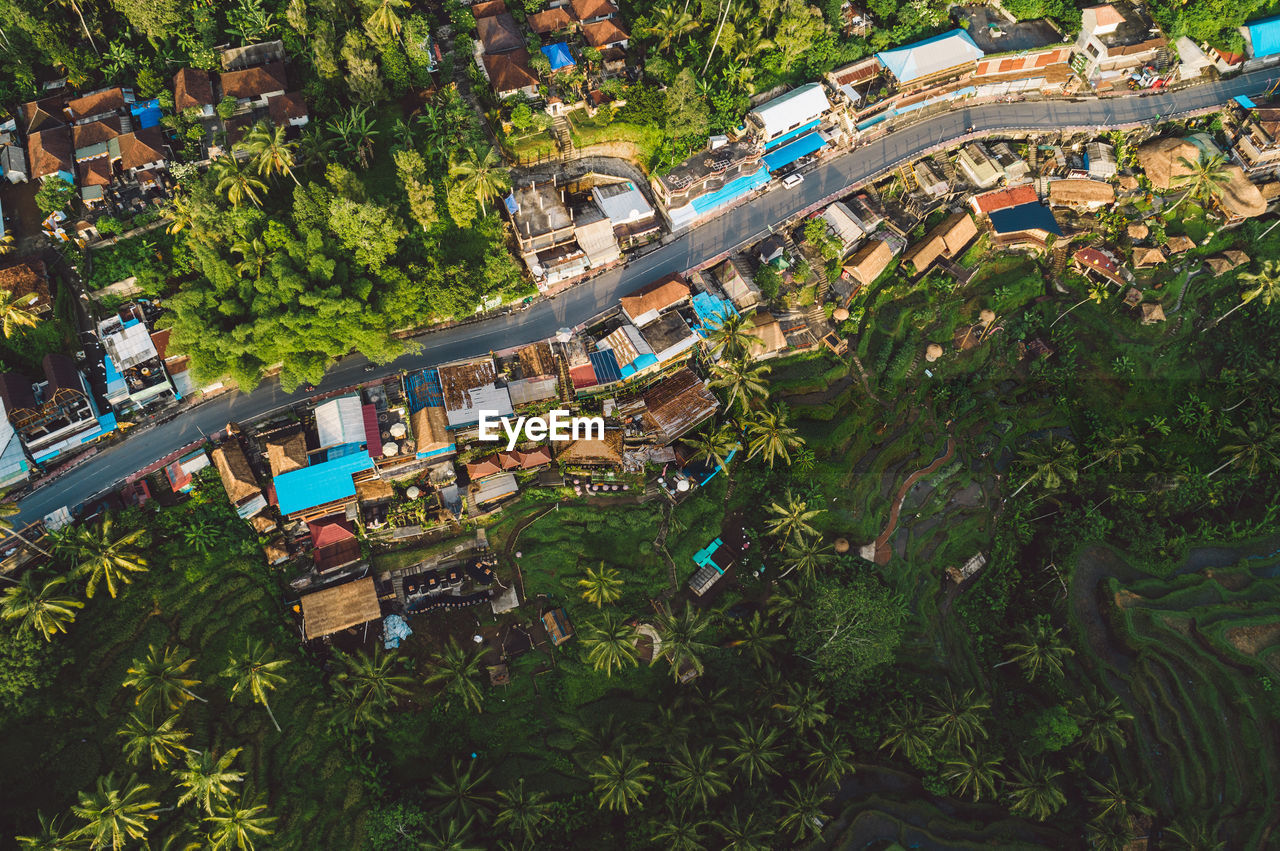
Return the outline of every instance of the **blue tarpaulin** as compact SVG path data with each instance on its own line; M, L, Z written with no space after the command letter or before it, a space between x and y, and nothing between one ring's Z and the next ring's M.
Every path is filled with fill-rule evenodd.
M652 353L645 353L640 355L632 362L631 366L637 371L641 370L658 363L658 359L656 355Z
M764 161L766 167L771 173L817 151L826 145L826 142L819 133L814 132L801 137L790 143L766 155Z
M518 210L518 206L513 193L511 193L504 198L504 204L509 214L514 216Z
M134 103L129 107L137 129L143 129L158 126L162 115L158 100L154 99Z
M1057 236L1063 236L1062 232L1051 210L1037 201L992 211L989 215L993 230L997 235L1037 229L1044 230Z
M768 170L762 167L755 173L738 177L719 189L701 196L690 203L697 215L701 215L737 200L769 182Z
M399 648L401 640L406 639L414 633L404 619L399 614L390 614L383 620L384 640L384 648L389 649Z
M542 46L541 51L548 60L553 71L568 67L572 67L575 63L567 44L563 42Z
M730 301L705 292L699 292L693 296L691 304L698 321L694 328L700 335L704 336L713 329L718 328L725 318L738 312Z
M1252 109L1256 108L1256 104L1248 97L1244 95L1239 95L1234 98L1234 101L1241 106L1247 109Z
M1249 34L1254 58L1260 58L1280 53L1280 14L1259 20L1246 23L1245 26Z
M589 353L588 356L598 382L604 384L621 380L622 374L617 362L616 357L612 350L603 350Z
M279 509L283 516L352 497L356 494L353 478L355 473L371 469L375 464L366 451L288 472L275 477L274 482Z

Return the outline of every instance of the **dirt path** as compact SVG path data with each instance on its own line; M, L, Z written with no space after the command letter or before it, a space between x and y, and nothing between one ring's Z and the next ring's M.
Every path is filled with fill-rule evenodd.
M902 504L910 488L920 479L937 471L954 456L956 445L954 439L949 437L943 454L926 467L911 474L899 489L891 506L887 525L875 542L875 564L880 565L887 564L891 557L892 550L888 543L896 527Z

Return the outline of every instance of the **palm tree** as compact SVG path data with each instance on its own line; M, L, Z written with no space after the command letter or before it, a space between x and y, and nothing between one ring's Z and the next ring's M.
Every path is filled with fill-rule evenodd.
M727 470L728 457L736 450L740 448L740 444L731 427L725 423L717 427L709 427L704 431L690 438L685 438L682 442L691 450L691 461L704 461L713 466Z
M243 782L244 772L232 770L232 764L243 749L234 747L219 756L213 751L187 752L185 766L174 772L179 787L184 790L177 800L177 807L191 801L202 808L211 816L214 812L214 804L228 801L236 790L233 784Z
M130 584L133 580L128 574L147 571L148 561L141 553L140 543L146 534L146 529L139 529L112 540L113 519L109 514L97 525L76 527L61 546L71 554L76 564L74 575L87 578L85 596L92 599L99 584L103 582L112 599L117 596L117 584Z
M726 393L726 410L732 410L735 404L740 404L741 410L747 410L758 400L768 396L768 387L765 378L771 370L768 366L745 361L730 361L717 364L714 368L710 386L716 389L724 389Z
M400 37L402 29L402 22L396 10L408 8L409 4L406 0L380 0L379 5L368 17L365 22L366 29L386 41L392 41Z
M1280 466L1280 423L1274 420L1256 419L1247 423L1245 427L1233 426L1226 429L1227 433L1235 438L1237 442L1224 445L1219 452L1229 456L1228 460L1207 475L1211 477L1237 461L1243 461L1247 472L1251 478L1256 476L1264 464L1270 466Z
M294 172L296 143L287 140L285 126L272 126L263 121L257 123L254 127L236 147L248 153L259 174L266 177L275 174L283 174L293 179L296 185L301 185ZM403 2L403 0L384 0L384 2Z
M10 338L21 327L34 327L40 321L40 317L30 309L39 298L38 292L15 297L12 290L0 289L0 314L3 318L3 334L5 338Z
M368 166L371 160L374 144L379 134L375 121L368 118L368 106L352 106L342 117L331 119L325 126L332 138L348 153L355 157L359 165L363 168Z
M67 627L76 619L76 609L84 608L84 601L58 593L68 580L63 575L42 581L37 571L28 571L13 585L6 589L0 604L0 615L6 620L19 620L19 628L40 632L47 641L52 641L54 634L67 631Z
M784 547L783 556L787 569L779 578L784 578L797 569L806 580L811 580L820 568L829 562L833 552L824 545L819 538L811 536L804 538L797 543L788 542Z
M1056 679L1063 675L1063 664L1066 657L1074 655L1074 651L1061 638L1062 629L1052 626L1047 615L1036 616L1032 623L1025 623L1020 626L1021 640L1005 644L1003 648L1013 654L1006 662L1016 662L1023 670L1029 681L1035 681L1043 672Z
M254 851L254 839L272 835L277 818L267 814L267 808L260 796L244 793L237 802L219 801L212 814L203 820L210 825L209 839L215 851L222 849L241 851Z
M339 701L335 716L338 723L348 727L363 727L371 738L371 729L383 727L389 722L388 708L398 700L409 695L408 687L413 681L411 677L393 670L397 659L382 649L381 645L375 644L372 654L342 655L338 657L343 667L334 678L334 685Z
M772 470L775 460L780 457L789 464L791 460L790 452L801 447L803 443L796 428L788 424L785 411L780 405L773 408L760 411L752 420L747 423L746 430L750 439L748 459L761 455Z
M995 785L997 781L1003 780L1003 772L999 769L1000 758L977 753L972 745L964 745L959 754L944 763L943 777L951 782L956 794L969 794L975 802L981 800L984 791L991 798L996 797Z
M437 774L432 784L427 790L427 797L436 802L436 811L445 819L467 819L490 812L494 804L494 799L483 786L491 773L487 769L475 774L475 761L464 763L455 757L451 763L451 776L447 777L442 774Z
M1223 851L1226 847L1226 843L1216 838L1216 831L1203 817L1185 816L1177 819L1162 831L1160 848L1168 847L1188 851Z
M600 808L607 808L614 811L621 810L624 815L629 813L630 806L639 803L648 793L647 785L656 779L647 770L649 763L633 754L623 745L616 754L601 754L589 776L600 802Z
M47 557L52 557L50 553L43 549L23 535L21 531L17 530L14 523L10 518L17 516L22 511L15 501L0 500L0 531L6 532L30 548Z
M1059 782L1063 772L1046 764L1041 760L1030 762L1024 757L1019 758L1019 767L1012 770L1012 776L1008 783L1008 792L1011 813L1045 821L1065 805L1066 799Z
M880 745L881 750L887 748L894 756L900 752L911 764L917 764L931 755L933 730L918 703L913 702L905 705L895 705L890 711L886 734Z
M729 789L729 783L725 771L725 759L714 752L712 745L705 745L696 751L691 751L687 743L682 743L672 757L671 769L673 778L672 787L684 800L692 800L705 809L711 800Z
M752 613L751 618L740 622L739 629L740 636L729 643L730 647L744 651L749 655L756 667L762 667L773 662L774 658L773 648L781 644L784 638L770 627L759 611Z
M147 655L141 659L135 659L128 669L122 685L138 690L134 705L175 709L191 698L207 703L205 699L198 696L191 690L200 684L200 680L189 677L188 672L194 664L193 658L182 659L181 647L166 647L161 653L155 645L150 645Z
M475 821L474 817L461 823L456 819L451 819L442 826L435 826L427 828L427 835L425 839L418 843L417 847L425 851L487 851L471 842Z
M691 818L688 809L682 807L678 814L673 813L663 822L654 824L651 839L666 851L705 851L706 846L702 842L701 831L709 822Z
M762 339L751 332L755 324L742 314L734 312L720 318L720 324L707 332L706 339L712 353L726 361L742 361L749 357L753 348L764 345Z
M780 580L775 586L767 602L769 615L780 626L784 626L795 621L797 614L806 607L808 599L808 591L798 583L794 581Z
M1077 482L1078 475L1076 447L1067 440L1052 441L1048 439L1043 447L1033 447L1019 452L1019 461L1028 471L1027 478L1007 499L1012 499L1028 486L1038 482L1046 492L1056 491L1064 481Z
M750 722L737 721L733 723L734 734L726 737L725 749L730 753L729 761L740 777L744 777L749 785L778 774L780 769L775 765L783 754L779 743L780 731L757 719Z
M482 155L473 149L465 150L463 156L452 164L449 171L450 176L459 179L466 191L474 196L481 207L482 215L486 213L486 203L510 190L511 181L509 172L501 166L501 160L496 151L491 146Z
M510 833L522 837L531 848L535 844L543 829L544 825L551 822L552 803L547 800L547 794L542 791L526 791L523 777L514 788L498 792L499 808L495 821L497 825L504 828Z
M785 696L773 707L783 714L798 732L802 733L809 729L817 727L828 722L830 717L826 710L826 699L820 689L811 685L801 685L790 681L786 686Z
M598 623L589 623L581 638L588 662L598 671L603 670L610 678L615 668L621 669L638 665L637 633L635 628L614 611L604 611Z
M1105 438L1103 446L1099 450L1095 459L1081 469L1086 470L1099 463L1114 461L1116 472L1122 472L1125 460L1136 461L1142 458L1146 453L1136 430L1131 427L1127 427Z
M1151 815L1155 812L1141 800L1146 790L1138 790L1137 794L1130 794L1119 779L1113 766L1110 772L1109 779L1102 781L1089 777L1089 781L1096 793L1087 796L1088 800L1098 808L1093 818L1095 822L1100 822L1112 817L1118 821L1127 823L1134 815Z
M954 748L970 744L979 738L986 739L987 735L984 725L984 715L990 708L990 701L978 695L975 689L969 689L958 696L949 683L945 694L933 702L933 713L929 719L929 725L942 742Z
M823 509L808 509L807 501L797 498L789 488L785 492L785 499L782 503L772 502L767 507L767 512L774 516L765 523L769 534L784 541L793 540L799 544L807 536L817 536L817 531L810 523L822 513Z
M150 786L137 782L136 776L131 776L118 787L113 773L98 778L93 792L79 792L78 803L71 807L72 814L85 822L78 832L80 836L90 838L90 848L122 849L132 840L143 840L149 829L147 822L156 820L159 803L149 797Z
M828 730L817 730L814 741L807 754L807 766L814 780L831 784L838 784L847 776L855 771L855 752L835 733Z
M300 135L297 144L297 158L303 165L314 165L327 161L334 140L332 136L317 126L314 126Z
M262 202L258 194L266 191L266 183L248 172L234 155L228 154L215 159L210 169L216 180L216 191L225 194L232 207L238 207L247 200L260 207Z
M1133 720L1134 716L1126 710L1118 697L1104 699L1095 691L1090 691L1072 702L1072 716L1081 731L1080 743L1099 753L1104 752L1109 744L1113 744L1117 747L1124 747L1125 739L1122 724Z
M137 713L131 713L118 734L125 738L124 751L130 763L135 765L140 762L144 754L148 755L153 769L166 768L171 759L187 753L188 749L183 743L192 734L177 727L181 715L176 712L160 723L144 718Z
M769 842L774 832L757 819L755 811L748 811L744 819L739 813L736 803L730 810L726 819L713 823L724 841L721 851L768 851L772 847Z
M477 648L461 646L452 636L442 652L433 656L430 662L432 670L426 679L427 684L444 683L446 692L446 707L455 696L466 706L473 708L478 714L482 710L483 696L478 680L482 666L483 652Z
M789 782L789 790L781 800L783 815L779 823L782 828L791 831L797 840L805 840L808 836L819 834L821 829L819 825L823 824L822 813L823 795L817 787L810 785L802 785L792 778Z
M262 239L239 240L231 246L231 250L241 256L242 260L235 265L236 272L243 276L248 275L256 280L261 277L263 271L270 263L273 253ZM198 521L186 530L185 535L189 546L194 546L198 548L200 544L193 544L193 538L207 546L208 539L217 530L205 521Z
M274 658L270 648L261 641L254 639L246 639L246 647L243 655L230 654L227 667L221 675L232 680L231 697L233 701L242 691L248 693L254 701L264 706L277 732L282 731L271 709L267 694L286 682L285 677L279 672L289 661L285 659Z
M1093 851L1127 851L1138 838L1137 832L1127 819L1108 819L1091 823L1087 826L1085 835L1088 846Z
M1251 285L1242 296L1241 302L1224 314L1211 322L1208 327L1214 327L1239 309L1255 300L1260 300L1264 306L1270 307L1273 301L1280 301L1280 264L1275 260L1265 260L1260 271L1256 273L1245 272L1240 274L1239 279ZM8 337L7 324L5 333Z
M621 598L623 582L620 572L615 568L606 567L602 561L598 568L587 567L583 579L578 580L577 585L584 590L580 593L583 599L599 608L606 604L615 602Z
M71 851L85 847L79 830L64 832L62 825L63 818L58 816L48 820L41 812L37 812L40 829L39 833L34 835L22 835L13 837L18 846L25 851Z
M700 656L712 647L702 638L712 625L709 617L690 603L686 603L679 615L673 615L666 611L660 611L657 618L658 630L662 640L661 653L668 661L674 678L679 679L683 671L692 670L700 675L704 667ZM652 661L656 662L659 657L656 653Z
M657 10L652 14L651 22L645 29L645 35L657 39L656 48L659 53L667 53L677 43L702 28L702 23L685 10L678 10L674 2Z
M1230 165L1224 155L1220 154L1206 158L1202 156L1193 161L1185 157L1179 157L1178 161L1185 172L1173 179L1172 183L1184 190L1183 196L1165 213L1166 217L1189 198L1196 198L1205 204L1221 197L1231 180Z

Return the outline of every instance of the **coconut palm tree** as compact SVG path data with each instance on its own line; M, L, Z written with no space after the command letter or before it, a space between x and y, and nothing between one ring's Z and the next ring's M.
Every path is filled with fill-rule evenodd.
M535 845L545 825L551 822L553 806L544 791L527 791L522 777L513 788L498 792L498 810L495 822L509 833L521 837L530 848Z
M1147 454L1135 427L1125 427L1119 431L1104 438L1103 444L1099 449L1094 460L1081 469L1086 470L1099 463L1114 462L1116 471L1122 472L1125 461L1138 461Z
M414 681L408 675L394 671L397 661L395 656L384 651L380 644L374 644L373 653L343 654L338 657L342 668L334 678L334 688L339 701L334 716L338 724L350 728L363 728L371 739L372 729L385 727L389 720L388 710L396 701L410 695L408 686Z
M693 818L687 808L682 805L678 813L670 812L666 820L654 823L650 838L657 846L670 851L705 851L706 847L701 838L702 831L710 822Z
M659 8L652 14L649 24L643 32L648 37L656 39L655 47L659 53L668 53L674 45L695 33L702 28L702 23L685 10L677 9L675 2Z
M307 166L315 165L327 161L334 143L334 137L318 126L314 126L300 135L297 142L297 158L300 163Z
M1122 819L1108 819L1088 824L1086 828L1085 837L1089 848L1093 851L1124 851L1132 847L1133 843L1139 838L1136 830L1128 820Z
M219 800L215 807L214 812L203 820L209 825L209 840L214 850L254 851L254 840L273 835L276 817L268 815L267 808L261 796L245 793L236 801Z
M1195 161L1179 156L1178 161L1183 170L1182 174L1174 178L1171 182L1175 187L1184 190L1184 195L1165 213L1166 217L1172 214L1174 210L1189 198L1194 198L1206 204L1220 198L1231 180L1230 164L1225 155L1220 154L1209 157L1198 156Z
M472 842L475 818L460 822L456 819L450 819L444 824L427 828L426 835L416 846L424 851L488 851Z
M605 611L597 623L589 623L581 637L587 660L596 671L604 671L610 678L615 668L620 670L638 665L637 633L635 628L614 611Z
M785 492L785 499L781 502L772 502L766 507L769 514L774 515L766 523L768 533L784 542L791 541L801 544L806 537L816 537L818 533L810 523L823 513L823 509L809 509L807 501L797 498L789 488Z
M684 800L692 800L705 809L713 799L730 789L725 770L726 763L724 758L716 753L711 745L705 745L695 751L691 750L687 743L682 743L674 752L671 763L672 787Z
M773 835L773 831L758 818L755 811L748 811L744 817L740 815L736 803L724 818L713 823L714 828L718 831L724 842L721 851L768 851L772 847L769 841Z
M896 705L890 709L886 735L880 745L881 749L888 749L893 756L901 753L909 762L916 764L931 755L933 730L918 703L913 703Z
M87 578L85 596L92 599L99 584L104 584L112 599L117 596L117 585L131 584L130 573L146 572L148 561L141 553L141 544L146 534L146 529L138 529L113 539L113 518L109 514L98 524L76 527L62 539L58 548L68 554L75 564L74 576Z
M482 154L472 148L464 150L463 155L452 163L449 172L450 176L459 180L467 193L473 195L481 207L482 215L486 213L486 204L493 199L501 196L511 189L510 171L503 167L501 159L495 150L491 146Z
M798 840L802 841L810 836L820 833L822 822L822 806L825 800L820 790L815 786L808 784L802 785L793 779L789 781L789 788L780 801L783 813L778 826L789 831Z
M58 816L48 820L41 812L36 812L40 828L39 833L31 835L21 835L13 837L17 847L26 851L71 851L87 847L79 830L64 831L62 823L64 817Z
M806 765L814 781L832 784L837 784L855 771L855 752L832 730L817 730L813 741L806 755Z
M750 786L779 773L778 761L784 756L778 740L782 732L758 719L747 722L737 721L732 723L733 733L725 737L725 748L729 755L729 763L735 770L740 778L744 778Z
M447 707L454 697L462 701L463 705L474 709L478 713L482 710L483 696L478 680L482 669L483 651L474 647L463 647L452 636L443 651L437 654L430 660L431 672L426 679L427 684L444 683Z
M1048 439L1042 446L1035 446L1019 452L1018 461L1027 472L1026 480L1008 497L1013 499L1031 484L1037 483L1047 492L1056 491L1065 481L1076 482L1078 477L1078 460L1075 445L1066 440L1053 441Z
M131 764L137 765L145 754L149 756L152 769L166 768L171 760L188 752L188 748L184 744L191 734L177 726L181 716L177 712L158 723L135 712L130 714L123 727L117 734L125 739L124 752Z
M402 10L409 7L407 0L380 0L376 9L370 13L365 22L365 27L375 39L384 42L390 42L399 38L402 30L402 21L396 10Z
M615 568L606 567L602 561L598 568L586 568L583 579L578 580L577 585L582 588L581 595L583 599L599 608L606 604L615 602L621 598L623 582L620 572Z
M1189 851L1222 851L1227 847L1225 842L1216 838L1216 830L1202 817L1192 816L1181 816L1162 831L1160 847Z
M1257 273L1247 272L1239 274L1240 280L1249 285L1242 297L1241 302L1221 316L1211 322L1208 327L1214 327L1239 309L1256 300L1260 300L1264 306L1270 307L1273 302L1280 301L1280 263L1275 260L1265 260ZM5 334L8 336L7 325Z
M235 155L228 154L214 159L210 169L216 180L216 191L225 195L229 203L234 207L239 207L247 200L252 202L255 206L261 207L260 193L264 193L267 187L263 181L249 172Z
M601 754L589 776L599 800L599 807L628 814L630 806L637 804L648 795L648 785L654 781L654 776L647 771L649 763L629 751L626 747L622 745L615 754Z
M808 591L799 583L793 580L780 580L776 584L767 602L769 616L780 626L785 626L795 621L796 616L806 605L808 598Z
M674 679L679 679L682 673L691 669L700 675L704 668L701 656L712 647L703 637L712 625L711 618L688 602L677 616L662 609L657 616L657 624L662 643L661 654L669 662ZM653 662L660 658L655 654Z
M260 121L234 149L242 150L248 154L259 175L266 176L277 174L283 174L291 178L297 185L301 185L294 173L296 143L286 140L286 127L269 125L266 121ZM384 0L384 2L402 2L402 0Z
M287 659L275 658L271 650L264 642L254 639L246 639L246 646L243 655L229 654L227 667L221 675L232 680L231 697L233 701L242 692L247 693L255 702L264 706L277 732L282 731L271 709L267 694L287 681L280 671L288 663Z
M1228 456L1228 460L1207 475L1211 477L1227 467L1237 462L1243 462L1249 477L1255 477L1263 466L1280 466L1280 421L1273 419L1256 419L1248 422L1245 427L1233 426L1226 428L1227 433L1235 438L1235 442L1227 444L1220 448L1220 453Z
M1141 800L1145 793L1143 788L1132 795L1118 777L1113 766L1107 780L1088 779L1095 792L1087 796L1087 800L1098 808L1092 820L1100 822L1110 819L1127 823L1134 815L1153 815L1155 811Z
M772 707L779 711L797 731L802 733L810 729L815 728L828 722L830 717L826 710L826 699L821 690L812 685L801 685L794 682L787 682L784 698Z
M177 807L191 802L203 809L208 815L213 815L215 803L224 803L235 794L234 784L243 782L244 772L233 770L232 765L242 749L233 747L220 756L209 750L199 752L189 751L186 755L185 765L174 772L177 785L183 790L177 801Z
M187 675L196 660L189 658L183 659L181 648L167 646L162 652L154 645L150 645L146 656L135 660L127 670L123 685L138 690L134 705L155 708L176 709L188 700L194 699L207 703L205 699L198 696L191 689L200 685L200 681Z
M755 324L743 314L734 312L720 317L720 324L709 331L706 336L711 352L719 358L728 361L743 361L749 357L753 349L764 345L762 339L751 332Z
M0 603L0 615L6 620L15 620L19 622L19 628L37 631L48 641L52 641L54 634L67 631L67 627L76 619L76 609L84 608L84 601L59 593L68 580L63 575L44 580L37 571L28 571L13 585L6 589Z
M354 157L361 168L367 168L371 161L374 145L379 134L375 120L369 119L367 106L351 106L347 113L326 123L326 127L331 138L346 152Z
M990 708L990 702L971 687L958 696L948 682L945 693L932 701L932 713L929 719L929 725L941 742L955 749L968 745L980 738L987 739L984 723L985 714Z
M1122 724L1133 720L1134 716L1123 708L1121 700L1117 697L1105 699L1095 691L1089 690L1084 696L1076 698L1071 705L1072 715L1081 732L1079 743L1099 753L1104 752L1109 744L1121 747L1126 743Z
M787 422L787 415L783 406L779 405L772 408L759 411L746 425L750 448L748 459L761 455L772 470L776 458L780 458L789 464L791 460L791 451L800 448L803 444L797 430Z
M443 819L465 819L486 815L492 811L495 801L484 785L490 774L490 770L482 770L476 774L474 761L464 762L454 758L451 762L451 775L447 777L441 773L437 773L433 782L426 792L428 798L435 802L436 810Z
M128 778L121 784L117 784L114 773L97 778L94 792L79 792L77 803L72 806L71 813L85 822L78 832L80 836L90 839L90 848L123 849L132 841L144 839L149 829L147 822L156 820L159 803L149 796L151 786L137 782L136 775Z
M796 569L806 581L812 580L820 568L831 561L832 551L822 543L821 539L815 536L807 536L797 542L788 541L783 550L783 563L788 567L779 578L784 578Z
M727 474L727 458L736 450L740 448L740 444L732 428L727 423L716 427L710 426L704 431L682 441L691 451L691 460L704 461L713 466L725 469Z
M750 408L757 400L768 397L768 386L765 379L771 370L768 366L747 361L723 361L713 367L710 384L712 388L725 390L726 410L732 410L736 404L744 411Z
M950 781L956 794L969 794L975 802L980 800L985 792L990 799L996 797L995 784L1004 778L998 757L978 753L971 745L964 745L959 754L944 763L943 777Z
M740 622L738 628L739 637L730 641L728 646L746 653L752 660L756 667L762 667L774 661L774 648L782 644L783 636L774 631L758 610L751 617Z
M21 542L26 546L47 557L51 557L52 554L43 549L23 535L21 531L17 530L12 519L22 511L15 501L0 500L0 531L6 532Z
M235 269L240 275L257 279L261 277L263 269L267 267L272 259L273 253L262 239L258 238L247 239L232 243L231 250L243 258L235 264ZM202 534L212 530L207 528L201 530Z
M1036 616L1033 622L1021 624L1020 630L1020 640L1004 644L1004 649L1012 654L1006 663L1018 663L1029 681L1035 681L1042 673L1057 679L1062 676L1065 657L1074 655L1074 651L1061 638L1062 629L1052 626L1048 615Z
M21 327L33 327L39 323L41 317L30 309L39 298L39 293L31 293L16 297L11 290L0 289L0 314L4 338L10 338Z
M1067 803L1059 779L1064 772L1049 766L1041 760L1029 761L1024 757L1020 757L1018 767L1012 770L1012 775L1007 785L1011 813L1045 821Z

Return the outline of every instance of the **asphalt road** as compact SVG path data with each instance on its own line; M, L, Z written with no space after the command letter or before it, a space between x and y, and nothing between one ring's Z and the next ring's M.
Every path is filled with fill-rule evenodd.
M1044 127L1109 127L1167 118L1175 114L1224 104L1236 95L1260 95L1280 73L1276 68L1226 81L1145 97L989 104L939 115L889 134L876 141L821 163L797 188L776 188L677 238L641 259L608 271L553 298L540 301L518 312L417 337L419 351L368 373L364 357L350 356L332 368L315 392L323 392L392 374L550 338L561 327L578 325L616 303L619 297L667 273L685 271L765 234L772 225L783 222L811 206L898 165L941 141L963 137L971 126L977 133ZM130 475L183 446L225 427L228 422L250 421L303 400L310 394L300 389L289 395L273 378L249 394L236 393L198 405L169 422L108 444L95 457L23 499L17 523L30 523L63 506L72 506L108 489Z

